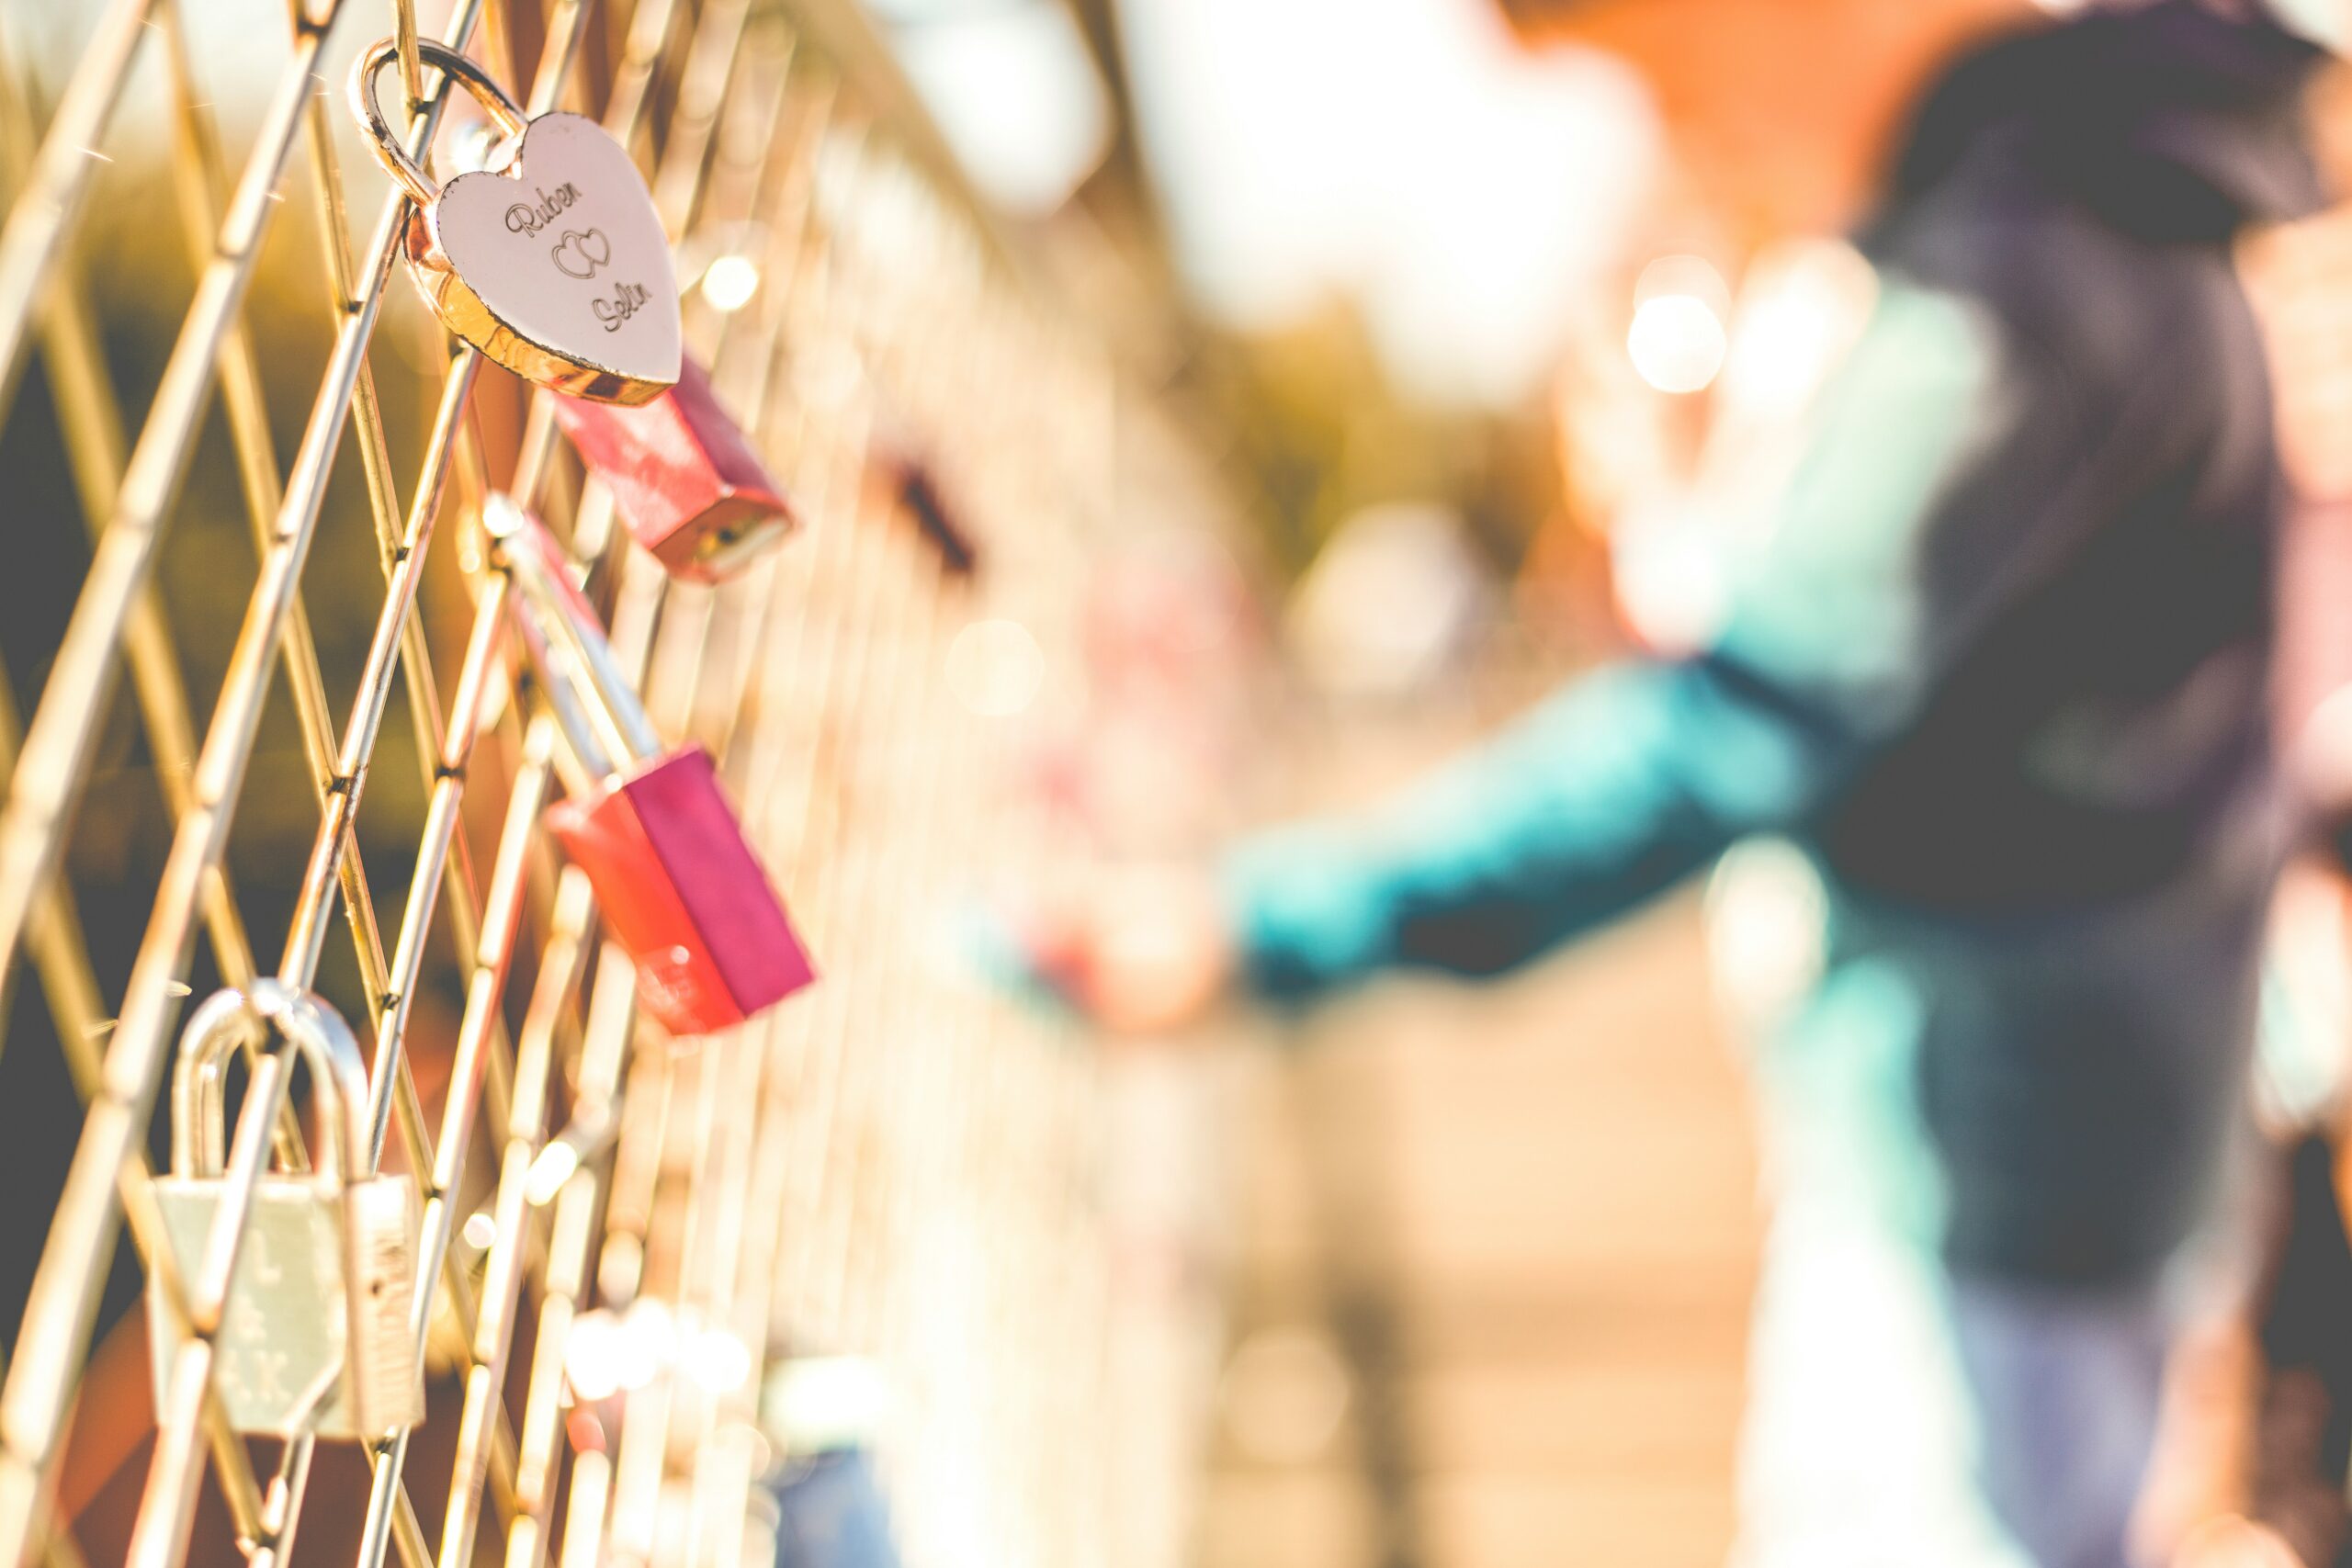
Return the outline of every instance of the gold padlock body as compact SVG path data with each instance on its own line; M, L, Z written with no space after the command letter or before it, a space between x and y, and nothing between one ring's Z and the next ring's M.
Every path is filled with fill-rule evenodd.
M352 1282L362 1341L345 1357L352 1318L345 1298L344 1204L330 1183L315 1177L265 1175L255 1191L215 1346L214 1386L233 1429L284 1437L307 1427L324 1438L367 1440L421 1421L424 1410L422 1369L409 1325L418 1228L414 1185L402 1176L380 1176L350 1185L357 1278ZM216 1178L160 1177L153 1184L166 1235L182 1280L194 1276L218 1204L221 1184ZM151 1281L148 1315L157 1409L164 1408L172 1359L182 1339ZM311 1417L309 1395L323 1387Z

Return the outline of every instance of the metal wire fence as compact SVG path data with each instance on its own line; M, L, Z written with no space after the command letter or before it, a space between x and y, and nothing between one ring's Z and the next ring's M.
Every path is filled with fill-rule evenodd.
M560 443L547 401L451 341L394 274L411 200L362 156L340 89L354 57L390 32L417 155L462 135L408 0L311 0L260 29L168 0L108 0L87 10L0 10L0 468L13 581L1 589L0 984L8 985L8 1058L60 1051L74 1094L14 1060L7 1135L29 1195L8 1238L23 1304L0 1390L0 1562L284 1562L291 1551L422 1564L765 1562L775 1552L768 1483L812 1416L770 1396L854 1365L889 1397L832 1404L879 1453L910 1562L1146 1564L1178 1553L1184 1399L1122 1392L1120 1337L1195 1332L1182 1314L1129 1322L1108 1279L1101 1069L1038 1019L983 998L943 965L930 917L988 872L1051 859L1051 831L997 787L1014 741L948 657L956 633L982 614L1015 618L1052 651L1071 640L1080 563L1122 501L1121 431L1148 420L1105 355L1008 260L888 85L817 41L848 37L832 7L763 0L458 0L439 30L529 105L592 114L639 157L679 262L689 350L797 496L802 534L718 587L671 580L616 527L611 498ZM340 1008L369 1056L363 1136L344 1174L407 1173L422 1202L402 1341L429 1372L424 1423L358 1447L232 1431L212 1365L239 1255L233 1224L176 1257L156 1197L157 1109L190 998L268 981ZM505 578L486 567L472 514L494 488L546 514L607 599L615 644L666 737L706 743L827 978L738 1031L683 1043L637 1017L634 970L601 936L590 886L539 827L565 761L554 721L505 637ZM266 1168L308 1164L288 1032L255 1024L220 1199L240 1214ZM995 528L978 580L905 518L877 471L915 455ZM157 1346L152 1434L138 1349Z

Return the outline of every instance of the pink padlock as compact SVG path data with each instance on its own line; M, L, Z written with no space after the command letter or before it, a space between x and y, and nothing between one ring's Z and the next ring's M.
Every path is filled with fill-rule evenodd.
M556 394L551 400L558 423L613 496L616 511L633 536L674 576L710 582L730 577L797 525L797 516L785 492L718 400L706 372L687 357L675 386L641 406L627 407Z
M575 584L564 552L538 520L504 495L492 493L483 504L483 524L514 591L508 595L517 628L586 784L548 810L548 825L589 879L611 934L636 962L640 1006L673 1035L700 1035L741 1022L814 980L809 958L720 788L708 753L697 744L666 751L610 649L592 607Z

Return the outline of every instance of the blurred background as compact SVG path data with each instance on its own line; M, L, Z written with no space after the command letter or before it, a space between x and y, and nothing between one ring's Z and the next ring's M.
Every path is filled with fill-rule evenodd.
M873 10L973 178L1019 219L1207 445L1248 521L1227 544L1248 587L1250 658L1261 714L1214 768L1212 828L1363 803L1487 730L1580 665L1648 637L1671 648L1706 607L1687 567L1708 543L1632 502L1679 480L1724 402L1768 417L1795 356L1829 355L1867 308L1851 252L1798 241L1853 195L1883 86L1807 69L1763 7L1725 6L1699 24L1749 35L1691 61L1693 93L1726 54L1792 85L1793 146L1747 210L1708 204L1664 150L1648 91L1612 57L1572 45L1531 51L1486 0L1106 0L1075 6L882 0ZM1226 1063L1227 1324L1193 1560L1204 1565L1510 1568L1577 1555L1627 1565L1710 1562L1728 1551L1747 1306L1760 1229L1740 1074L1712 997L1699 895L1694 893L1499 988L1391 981ZM1116 751L1165 730L1103 737L1103 809L1149 817L1184 774ZM1143 861L1190 847L1149 820L1103 824L1114 848ZM1759 341L1725 387L1736 291Z
M978 183L1022 222L1206 444L1247 520L1227 544L1250 591L1261 718L1217 781L1237 822L1359 807L1478 737L1573 672L1625 650L1677 655L1711 639L1741 531L1795 447L1801 410L1861 331L1876 282L1843 233L1865 209L1922 78L1967 28L2037 11L1948 0L1896 4L1520 6L1448 0L1084 0L1062 6L876 3L907 71ZM1704 883L1498 986L1385 980L1230 1061L1226 1336L1193 1561L1227 1568L1292 1562L1513 1568L1582 1555L1625 1565L1717 1562L1732 1545L1748 1325L1764 1222L1744 1040L1783 1011L1817 973L1820 893L1799 860L1762 842L1738 850ZM2335 1141L2345 1041L2342 878L2306 866L2281 897L2275 970L2301 1051L2266 1036L2264 1115L2282 1162L2249 1240L2256 1285L2199 1325L2180 1353L2135 1562L2341 1562L2347 1434L2335 1324L2348 1305ZM2346 215L2326 212L2255 235L2239 258L2270 344L2294 504L2279 708L2290 728L2347 675ZM2310 122L2325 182L2341 194L2352 114L2340 65L2312 84ZM1148 813L1182 773L1119 763L1103 809ZM1168 853L1167 824L1100 823L1116 855ZM1868 41L1823 52L1840 26ZM1631 43L1645 80L1608 49Z
M1677 654L1709 638L1737 531L1794 443L1797 412L1858 333L1874 289L1869 264L1837 237L1864 204L1920 71L1989 7L1935 0L1873 6L1594 6L1593 39L1531 43L1477 0L1112 0L1074 5L876 4L907 70L982 188L1016 213L1209 446L1248 520L1230 546L1252 594L1263 720L1218 778L1235 821L1311 813L1373 800L1595 660L1631 649ZM1766 843L1657 907L1499 986L1387 980L1230 1063L1228 1324L1194 1558L1204 1564L1536 1565L1568 1552L1626 1564L1716 1562L1731 1545L1748 1317L1764 1223L1742 1039L1804 987L1817 963L1818 889ZM2294 1222L2298 1303L2211 1326L2185 1356L2183 1440L2154 1486L2147 1561L2282 1562L2222 1523L2242 1511L2279 1523L2308 1562L2341 1561L2344 1416L2309 1371L2344 1284L2333 1155L2305 1148ZM2352 670L2345 599L2345 218L2329 215L2263 233L2242 258L2277 356L2283 437L2298 492L2284 710L2302 713ZM2312 873L2281 909L2291 988L2321 1043L2279 1130L2331 1122L2341 1063L2342 886ZM2335 189L2351 126L2340 67L2313 86L2316 144ZM1717 105L1723 145L1666 145L1659 101ZM1828 14L1871 36L1869 64L1843 71L1818 53ZM1686 39L1645 51L1646 83L1602 49L1613 25ZM1146 813L1176 774L1138 765L1102 798ZM1138 859L1167 848L1138 822L1105 830Z

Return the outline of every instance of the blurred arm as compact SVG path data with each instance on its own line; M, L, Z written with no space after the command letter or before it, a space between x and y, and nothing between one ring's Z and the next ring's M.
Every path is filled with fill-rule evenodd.
M1798 822L1916 713L1941 671L2000 605L2039 576L2052 531L2040 525L2081 453L2058 381L2025 373L1984 311L1954 297L1889 281L1860 343L1815 412L1802 457L1733 574L1732 604L1715 647L1692 660L1615 664L1576 682L1479 750L1363 818L1283 829L1244 844L1224 866L1223 889L1238 966L1260 994L1300 998L1393 964L1487 975L1521 963L1680 880L1741 836ZM1962 580L1928 582L1922 544L1962 512L1961 540L1937 551L1939 574Z

